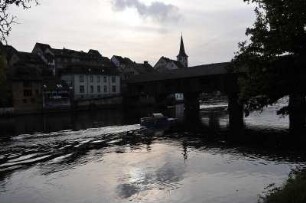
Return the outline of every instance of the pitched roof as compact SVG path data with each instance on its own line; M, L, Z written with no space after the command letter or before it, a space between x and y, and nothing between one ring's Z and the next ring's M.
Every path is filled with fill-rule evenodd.
M48 44L36 43L35 47L38 47L43 51L47 50L45 49L50 49L56 57L61 58L78 58L82 60L96 60L101 59L102 55L100 54L98 50L91 49L87 52L82 51L78 51L70 49L66 49L66 48L61 49L53 48L49 45Z
M129 65L133 68L140 74L144 74L156 72L156 70L148 63L142 63L144 64L138 63L132 63L134 64Z
M112 57L114 57L118 60L120 64L124 64L127 65L133 63L135 63L129 58L115 55Z
M17 63L20 64L31 65L29 64L35 65L39 65L43 66L46 65L42 59L37 55L32 53L24 52L17 52L16 55L18 56L19 60Z
M45 51L47 49L52 49L50 45L41 43L37 43L36 42L35 47L39 47L42 51Z
M18 53L18 52L13 46L7 45L2 45L1 43L1 51L5 53L7 60L9 61L14 54Z
M184 78L190 78L197 77L202 76L200 77L206 76L221 75L229 73L228 68L230 64L230 62L226 62L224 63L206 64L204 65L196 66L188 68L171 70L166 71L161 73L161 72L154 73L137 76L134 77L129 80L128 83L134 83L149 82L165 80L172 80Z
M96 50L90 49L88 53L88 54L92 55L96 57L102 57L102 56L98 50Z
M159 59L162 60L164 60L168 63L173 63L179 68L177 69L185 68L181 63L175 60L173 60L169 58L163 56Z

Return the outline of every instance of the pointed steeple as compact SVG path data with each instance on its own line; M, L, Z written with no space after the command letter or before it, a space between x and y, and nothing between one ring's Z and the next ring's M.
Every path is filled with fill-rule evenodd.
M188 66L188 55L186 54L183 40L183 36L181 34L181 38L180 49L179 53L177 57L177 61L180 62L186 69Z
M186 55L183 39L183 36L181 35L180 52L179 50L178 58L179 56L184 57L188 57L187 53Z

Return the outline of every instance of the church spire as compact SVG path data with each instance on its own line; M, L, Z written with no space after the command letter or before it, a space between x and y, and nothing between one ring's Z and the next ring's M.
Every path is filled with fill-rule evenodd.
M178 56L187 57L189 56L186 54L183 40L183 36L181 34L181 39L180 50Z
M188 66L188 55L186 54L183 40L183 36L181 34L181 38L180 49L179 53L177 57L177 61L179 61L183 66L187 68Z

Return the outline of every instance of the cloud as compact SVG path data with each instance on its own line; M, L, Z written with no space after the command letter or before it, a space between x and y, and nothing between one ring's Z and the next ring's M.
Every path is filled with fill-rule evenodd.
M153 2L149 5L147 5L143 3L138 0L114 0L112 1L113 5L113 9L116 11L123 11L128 8L135 8L140 16L146 18L148 17L159 22L176 22L181 18L181 14L179 12L179 8L171 4L167 4L160 2L157 1Z

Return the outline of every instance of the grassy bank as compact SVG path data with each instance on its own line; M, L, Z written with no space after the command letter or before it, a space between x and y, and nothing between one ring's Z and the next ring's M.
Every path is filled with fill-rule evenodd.
M306 171L305 169L300 171L292 173L287 181L284 186L280 187L281 188L276 188L272 190L264 197L262 202L269 203L305 203L306 201Z

